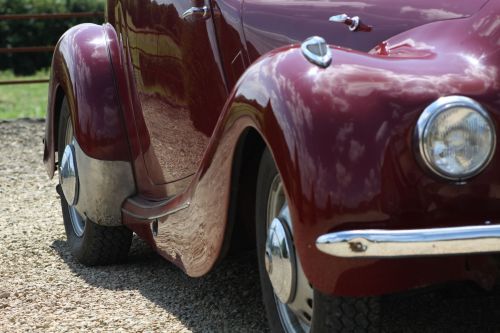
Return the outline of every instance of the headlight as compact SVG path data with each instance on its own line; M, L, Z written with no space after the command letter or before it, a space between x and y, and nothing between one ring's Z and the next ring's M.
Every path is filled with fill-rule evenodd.
M443 178L459 181L476 175L484 169L492 158L496 143L495 130L491 119L486 111L476 102L469 98L461 96L450 96L440 98L427 107L419 118L416 129L420 158L429 169Z

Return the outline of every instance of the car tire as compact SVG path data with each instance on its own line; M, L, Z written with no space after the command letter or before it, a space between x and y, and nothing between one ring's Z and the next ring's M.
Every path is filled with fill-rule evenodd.
M307 282L312 291L311 298L305 301L312 306L311 313L305 317L289 306L290 313L286 312L283 316L283 308L287 312L286 304L282 303L276 295L271 279L266 267L266 246L269 222L268 209L271 209L270 198L273 194L273 182L279 174L269 150L267 148L262 156L258 172L256 200L256 237L259 272L263 299L270 329L274 333L305 333L312 332L316 333L347 332L377 332L380 327L380 316L379 297L352 298L348 297L336 297L323 294L316 290ZM297 283L295 295L307 295L307 292L299 292L298 288L307 288L304 283ZM298 256L296 255L297 271L302 270ZM293 247L293 232L290 226L291 239ZM294 281L300 281L297 277ZM287 316L292 317L282 319Z
M312 325L312 332L317 333L344 332L380 332L381 328L381 304L380 306L381 297L343 297L326 295L315 290L314 295L314 313Z
M67 243L73 256L81 263L88 266L113 264L125 260L131 245L132 237L132 231L123 226L112 227L99 225L84 216L80 215L75 208L69 205L64 195L60 184L56 187L60 197L64 224L67 237ZM61 107L58 130L58 161L61 161L63 153L67 143L73 140L73 128L68 105L65 97ZM80 181L92 181L88 179L80 179Z

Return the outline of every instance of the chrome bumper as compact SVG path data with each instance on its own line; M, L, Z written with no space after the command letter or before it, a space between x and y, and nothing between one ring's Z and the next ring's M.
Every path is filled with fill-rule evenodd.
M363 230L343 231L322 235L316 240L316 245L319 250L330 255L341 257L357 257L380 258L403 257L432 256L440 255L457 254L500 252L500 225L485 225L477 226L405 230Z

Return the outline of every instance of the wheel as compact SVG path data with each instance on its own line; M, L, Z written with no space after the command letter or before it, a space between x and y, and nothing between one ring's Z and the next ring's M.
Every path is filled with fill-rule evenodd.
M256 210L257 251L262 293L270 328L273 333L344 332L358 331L363 332L377 331L379 324L379 306L377 297L365 298L331 297L314 290L304 274L299 258L295 253L292 222L282 181L269 150L266 149L263 153L258 172Z
M65 197L61 188L61 163L66 148L73 143L74 139L72 123L66 98L64 98L61 109L58 131L58 159L59 179L58 192L60 196L62 210L63 220L67 237L67 242L73 256L81 263L89 266L110 264L119 262L125 259L128 253L131 244L132 236L132 231L123 226L115 227L110 227L98 225L79 213L73 205L69 204ZM83 179L75 179L78 187L78 181L91 181Z

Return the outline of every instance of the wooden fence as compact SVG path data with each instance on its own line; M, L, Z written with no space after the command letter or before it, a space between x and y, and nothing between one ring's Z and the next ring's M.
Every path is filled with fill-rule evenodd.
M103 17L103 12L80 12L78 13L55 13L33 14L22 14L0 15L0 20L22 20L35 19L39 20L50 19L63 19L72 18L95 17ZM36 46L32 47L16 47L0 48L0 54L28 53L32 53L53 52L55 46ZM4 85L40 83L50 82L48 78L47 79L29 80L12 80L0 81L0 85Z

